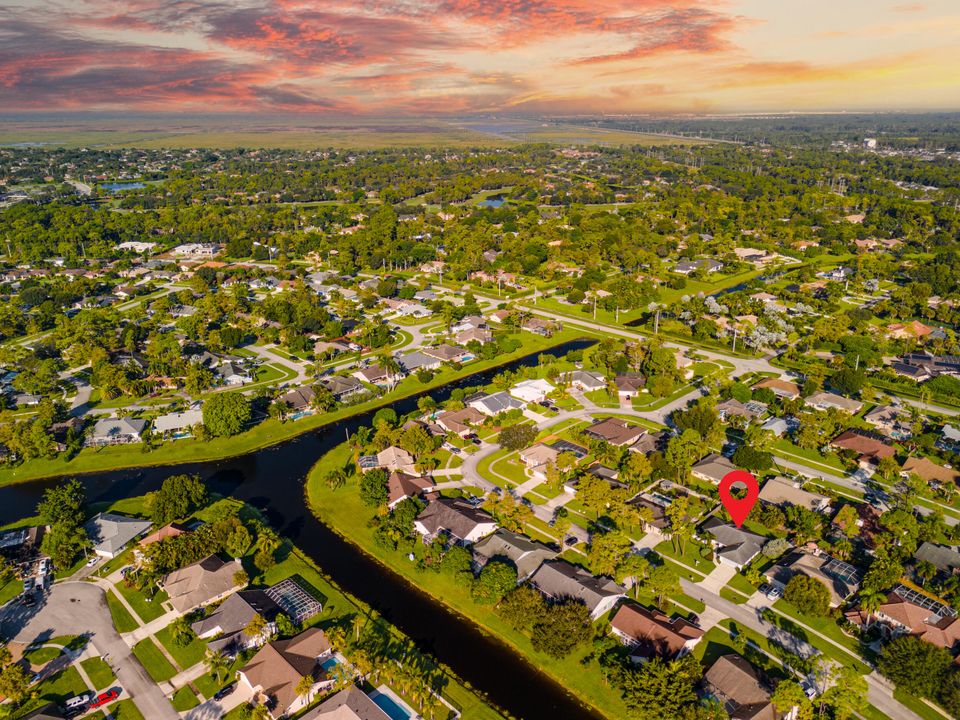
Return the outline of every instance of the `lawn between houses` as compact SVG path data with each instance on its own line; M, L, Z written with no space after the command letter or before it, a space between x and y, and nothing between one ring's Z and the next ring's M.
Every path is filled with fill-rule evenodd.
M532 333L520 333L516 335L522 342L521 347L513 352L488 360L474 361L457 369L445 367L438 371L430 382L422 383L414 377L405 378L393 391L359 404L339 408L332 412L308 416L298 421L285 421L269 418L247 431L235 436L218 438L203 442L191 438L166 442L158 448L145 452L141 443L93 448L86 448L69 461L63 457L34 459L18 466L0 468L0 486L47 478L109 471L135 467L170 465L226 459L262 449L324 426L370 410L378 409L410 396L445 385L469 375L506 365L525 356L537 354L571 341L583 338L591 333L578 329L563 329L548 339Z
M309 473L307 483L307 499L312 512L326 525L392 571L493 635L513 649L535 668L543 672L583 702L611 718L627 717L629 710L617 692L609 686L596 663L582 662L594 652L591 645L579 648L561 661L534 650L529 638L511 627L489 606L478 605L473 600L469 589L457 584L454 579L438 572L420 570L400 552L382 549L374 543L374 531L367 523L372 512L359 498L358 485L351 483L338 490L330 490L322 479L331 469L341 467L349 461L352 449L346 444L342 444L320 458Z

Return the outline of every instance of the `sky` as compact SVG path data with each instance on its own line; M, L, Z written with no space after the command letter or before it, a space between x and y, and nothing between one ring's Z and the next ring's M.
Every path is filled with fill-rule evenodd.
M960 3L956 0L378 0L326 0L0 0L0 106L4 111L285 112L386 116L460 115L482 113L593 114L912 110L960 110Z

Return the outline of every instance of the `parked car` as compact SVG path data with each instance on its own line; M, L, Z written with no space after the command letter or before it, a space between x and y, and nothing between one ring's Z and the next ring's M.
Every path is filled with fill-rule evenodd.
M576 545L578 541L578 537L570 535L564 540L564 544L569 547Z
M775 601L782 597L782 592L779 587L771 586L768 592L765 593L767 598L773 601Z
M99 694L89 704L89 709L95 709L114 701L118 698L121 692L119 688L112 688Z
M65 713L71 716L83 712L87 709L89 703L93 698L93 694L88 691L75 696L66 700L63 706Z
M99 563L100 559L100 557L95 555L96 556L91 557L86 563L87 567L92 567Z
M218 701L223 699L228 696L234 691L236 687L236 683L230 683L218 691L214 694L213 698Z
M817 695L817 690L813 682L808 678L803 679L799 685L809 699L813 699Z

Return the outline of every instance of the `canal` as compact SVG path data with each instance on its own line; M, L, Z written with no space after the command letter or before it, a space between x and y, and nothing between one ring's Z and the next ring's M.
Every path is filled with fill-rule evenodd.
M394 625L505 711L522 720L563 720L579 718L598 720L603 716L582 706L572 695L510 649L370 557L322 523L308 509L303 495L306 475L317 459L360 427L370 424L373 415L370 411L305 434L275 446L227 460L116 471L80 477L92 502L117 500L156 490L165 478L176 473L200 474L212 492L230 496L259 508L281 535L289 538L318 564L341 588L376 609ZM57 479L0 487L0 525L32 515L44 490L58 483ZM540 354L560 355L592 345L594 341L576 340L517 360L505 366L478 373L427 393L439 402L447 399L454 388L483 384L503 370L535 365ZM417 395L396 401L392 406L399 416L417 410Z

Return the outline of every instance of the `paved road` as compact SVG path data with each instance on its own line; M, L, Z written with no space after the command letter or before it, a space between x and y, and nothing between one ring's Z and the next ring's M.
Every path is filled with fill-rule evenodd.
M130 697L144 716L150 720L179 720L179 716L157 685L150 677L114 628L103 590L93 583L69 582L56 583L42 604L30 609L24 608L18 604L8 604L0 613L0 625L4 636L28 644L63 635L87 635L98 652L114 670L125 697Z
M749 628L788 649L801 657L808 657L819 652L809 643L774 626L760 617L759 610L750 606L733 603L689 580L681 579L681 587L684 593L702 602L710 608L720 611L724 616L745 627ZM875 671L865 676L868 687L868 699L869 703L891 718L898 720L922 720L919 716L894 699L892 693L892 687L881 677Z

